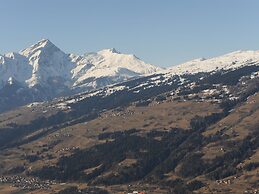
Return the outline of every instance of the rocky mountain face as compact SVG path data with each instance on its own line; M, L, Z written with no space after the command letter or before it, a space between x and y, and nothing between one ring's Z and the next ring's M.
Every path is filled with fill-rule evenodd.
M53 99L55 97L71 95L76 93L89 91L95 89L134 78L157 72L160 68L145 63L133 55L122 54L114 49L108 49L100 51L96 53L88 53L81 56L73 54L67 54L54 45L51 41L44 39L34 45L17 53L9 53L5 55L0 55L0 92L1 96L0 103L0 111L4 111L9 109L35 101L41 101ZM3 90L13 84L12 89L12 94L4 92ZM16 80L10 84L8 80ZM11 97L12 95L12 101L7 100Z

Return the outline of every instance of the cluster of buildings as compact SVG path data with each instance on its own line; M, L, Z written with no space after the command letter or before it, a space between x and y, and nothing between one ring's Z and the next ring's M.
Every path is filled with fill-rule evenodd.
M12 184L13 187L15 187L23 189L33 190L38 189L42 189L46 190L50 189L50 186L56 184L52 181L43 181L45 182L38 180L40 179L32 178L27 178L20 176L13 176L3 177L4 176L0 177L0 183L3 183Z

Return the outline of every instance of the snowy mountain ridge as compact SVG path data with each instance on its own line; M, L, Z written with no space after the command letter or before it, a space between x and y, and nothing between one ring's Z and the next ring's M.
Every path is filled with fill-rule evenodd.
M43 39L37 43L17 53L9 53L4 55L0 55L0 88L7 82L9 78L13 78L22 84L31 88L38 85L45 87L50 87L53 83L60 84L69 88L71 87L75 88L85 86L89 89L104 86L121 81L125 81L130 78L137 76L141 76L161 70L160 68L145 63L133 55L122 54L114 49L107 49L94 53L90 53L80 56L73 54L66 54L47 39Z
M200 72L210 72L219 70L224 69L222 70L236 69L243 66L253 65L254 64L259 63L259 51L235 51L222 56L212 58L208 59L203 58L192 60L182 64L174 66L166 70L166 71L171 73L174 74L192 74Z
M0 112L6 111L29 103L52 100L53 98L70 96L81 93L91 93L91 95L97 95L96 90L106 92L110 94L118 90L127 89L127 87L119 88L115 86L120 83L127 84L127 81L141 77L149 78L151 76L150 80L134 89L133 93L137 93L150 88L166 85L173 86L175 82L172 77L176 74L179 79L176 84L184 85L185 81L184 74L194 74L200 72L209 73L222 70L232 70L241 68L245 66L259 65L259 51L239 51L227 54L222 56L209 59L202 58L190 61L167 69L163 69L146 63L141 60L134 55L126 54L121 53L114 48L102 50L98 52L92 52L82 55L70 54L66 54L47 39L43 39L37 43L17 53L8 53L0 56Z

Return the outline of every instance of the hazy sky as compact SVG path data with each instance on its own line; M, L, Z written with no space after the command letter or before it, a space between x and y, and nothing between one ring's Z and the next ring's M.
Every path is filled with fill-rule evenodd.
M169 66L193 59L203 57L210 57L219 55L237 50L259 50L259 0L0 0L0 53L3 54L10 51L18 51L35 43L42 38L47 38L67 53L73 53L82 54L86 52L99 50L113 47L122 52L134 54L146 62L162 66Z

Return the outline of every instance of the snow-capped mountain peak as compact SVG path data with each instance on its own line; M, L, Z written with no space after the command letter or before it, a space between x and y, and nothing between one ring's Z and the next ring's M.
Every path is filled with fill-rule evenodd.
M100 51L96 53L88 53L82 56L76 56L72 55L72 60L76 61L78 65L73 71L73 77L75 81L73 86L82 85L89 87L96 86L103 86L103 82L110 83L116 83L121 81L125 81L130 78L144 75L154 73L161 70L161 69L152 65L147 64L138 58L133 55L129 54L124 54L119 52L115 48L111 49L105 49ZM90 80L88 79L93 79L94 81L90 83L86 83L86 80ZM102 80L102 82L99 81Z
M104 49L98 52L100 54L109 54L113 53L114 54L122 54L114 48L110 48L108 49Z
M29 80L26 80L26 83L31 87L32 87L38 84L44 85L48 85L48 82L53 82L49 79L57 78L61 78L67 85L71 75L71 71L75 65L71 62L69 57L49 40L47 39L42 39L42 40L26 49L22 50L20 54L28 58L29 64L33 67L32 76Z
M21 51L20 50L20 54L25 56L27 57L31 57L33 54L41 52L48 51L46 50L56 51L61 50L53 44L50 40L46 39L43 39L41 40L35 44Z

